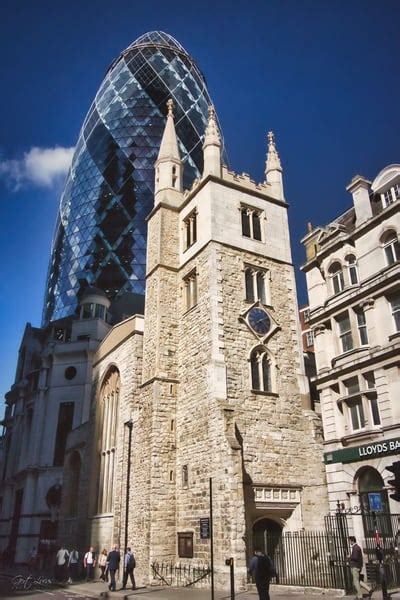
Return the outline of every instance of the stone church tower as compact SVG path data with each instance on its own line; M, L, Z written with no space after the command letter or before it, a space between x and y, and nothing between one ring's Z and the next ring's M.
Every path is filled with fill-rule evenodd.
M266 182L257 186L247 175L236 176L221 165L219 135L212 107L204 142L204 174L188 192L182 190L182 166L174 127L173 106L170 100L166 126L155 168L155 203L148 221L147 277L143 351L143 375L137 401L142 413L140 430L147 431L148 500L142 505L149 522L146 540L149 561L166 559L174 561L192 556L201 560L209 560L209 540L200 538L200 519L209 516L209 477L213 481L214 551L217 573L224 570L225 558L233 556L244 579L246 563L255 543L263 543L268 533L322 527L325 497L319 420L308 407L308 398L299 339L296 295L280 161L270 132L266 169ZM133 519L131 533L133 540L140 520Z
M94 398L90 428L80 436L94 441L83 462L80 485L89 520L87 541L100 548L128 541L138 558L138 581L148 582L152 577L152 564L156 561L208 563L210 559L210 540L200 535L200 520L210 516L210 478L213 491L213 543L216 586L227 587L226 557L234 557L237 585L245 584L247 563L256 545L272 551L268 545L284 531L321 529L327 506L320 420L310 407L300 342L294 272L291 257L286 203L283 190L282 169L273 134L269 133L265 183L256 184L246 174L236 175L221 164L221 143L214 112L211 106L204 144L204 173L189 190L183 191L181 160L174 125L173 106L170 100L165 130L155 168L154 208L148 218L147 275L145 315L131 317L114 327L101 343L93 362Z

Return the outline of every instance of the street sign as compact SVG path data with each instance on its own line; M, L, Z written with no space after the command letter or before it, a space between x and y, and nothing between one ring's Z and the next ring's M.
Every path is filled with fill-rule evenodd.
M368 493L369 506L371 511L373 511L382 512L383 510L381 493Z
M210 537L210 520L207 516L207 518L200 518L200 538L203 539L209 539Z

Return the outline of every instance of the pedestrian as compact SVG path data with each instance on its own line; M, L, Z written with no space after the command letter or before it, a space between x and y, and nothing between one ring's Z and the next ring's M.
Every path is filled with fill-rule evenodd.
M350 549L349 558L349 563L351 571L353 583L354 587L356 591L356 598L362 599L363 595L361 589L362 588L368 592L368 597L371 598L373 591L364 581L360 579L360 575L363 564L363 556L361 547L357 544L355 536L349 536Z
M62 543L56 555L56 579L60 581L64 581L67 577L67 569L69 557L69 553Z
M68 564L69 570L69 576L68 583L71 584L78 579L78 574L79 554L76 549L74 549L70 552Z
M135 557L130 547L128 547L125 554L124 559L124 568L123 581L123 585L122 589L125 589L129 576L131 581L133 590L136 589L134 573L134 569L136 565Z
M107 559L108 554L106 549L103 549L100 555L99 556L99 560L98 562L101 574L100 576L100 580L105 581L103 582L108 581Z
M251 560L249 567L249 572L252 576L256 584L259 597L259 600L270 600L269 592L270 582L271 578L277 575L270 557L259 548L254 549L254 555Z
M94 571L96 564L96 556L93 545L89 549L89 551L85 553L83 561L84 567L86 571L86 581L89 582L93 582L94 576Z
M37 551L36 546L33 546L29 554L29 567L32 572L34 572L36 571L38 555Z
M118 550L118 546L114 545L112 549L109 553L107 557L107 565L110 576L110 583L108 587L110 591L116 591L116 583L115 578L116 572L119 568L120 560L120 553Z

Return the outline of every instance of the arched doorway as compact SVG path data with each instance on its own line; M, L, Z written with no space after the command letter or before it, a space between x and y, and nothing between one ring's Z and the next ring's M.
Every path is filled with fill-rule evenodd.
M375 536L376 532L383 536L392 535L391 520L389 514L389 505L387 492L384 488L384 482L379 472L375 469L371 467L364 467L359 472L357 480L357 484L363 516L364 533L366 538Z
M281 538L282 532L282 526L277 522L268 518L264 518L257 521L253 526L253 552L257 549L261 550L272 557L276 556Z

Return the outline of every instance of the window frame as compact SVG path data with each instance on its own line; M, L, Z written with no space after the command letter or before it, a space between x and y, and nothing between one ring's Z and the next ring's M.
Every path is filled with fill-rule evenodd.
M342 264L339 261L335 260L330 266L328 270L329 275L331 284L331 290L334 295L341 293L345 288L345 284Z
M258 301L266 306L270 301L269 293L269 281L268 277L269 273L267 270L257 267L251 265L245 264L244 268L245 284L245 300L248 302L254 302Z
M189 469L188 464L184 464L183 466L182 464L182 487L186 489L187 488L189 487Z
M391 312L394 324L395 332L398 333L400 332L400 293L397 294L392 296L388 299L390 304Z
M115 480L118 434L118 422L121 379L119 370L112 366L107 372L100 389L99 400L99 459L97 505L96 510L97 514L104 514L111 513L114 508L114 484Z
M184 249L185 251L194 245L197 241L197 210L195 207L183 220L184 235L183 233Z
M392 188L389 188L389 189L381 193L382 204L383 208L386 208L391 205L395 201L394 199L394 195L392 191Z
M185 312L187 312L197 305L198 301L197 275L196 268L183 277L184 290L184 294Z
M389 266L395 263L400 260L400 246L398 234L395 230L390 230L384 234L381 238L381 244L384 251L386 263Z
M309 348L313 346L314 346L314 331L312 330L310 330L305 332L306 342L306 347Z
M365 312L362 307L358 307L354 309L354 315L355 313L358 335L359 341L361 346L365 346L369 345L368 330L365 316Z
M353 433L357 433L363 430L373 429L381 426L381 417L378 396L375 387L375 379L373 370L367 372L359 373L341 381L340 384L344 394L340 400L345 404L348 415L347 421L350 428Z
M241 204L240 208L241 220L241 226L242 236L252 240L257 241L264 242L262 219L264 211L262 209L250 206L245 204Z
M337 325L338 337L340 341L341 347L341 353L345 353L350 351L354 349L354 338L352 329L351 318L349 311L350 310L346 310L335 317L336 325ZM344 330L341 329L340 321L339 318L344 316L347 315L347 319L349 324L348 328ZM351 347L345 348L344 339L351 339Z
M371 425L375 427L377 427L381 426L382 420L381 422L381 417L379 408L379 404L377 395L376 393L371 395L368 398L369 409L371 418ZM377 421L376 423L375 417L377 417Z
M349 421L351 428L353 432L358 432L362 430L365 430L366 426L365 413L364 411L363 400L361 396L357 396L357 397L348 402L347 405L349 413ZM355 421L357 421L359 425L357 428L355 425Z
M250 367L250 371L251 391L255 393L274 393L275 385L273 370L273 361L266 347L262 345L258 345L252 349L249 359Z
M358 262L356 257L353 253L346 256L346 260L348 272L348 282L350 286L358 285L360 281L359 282Z

